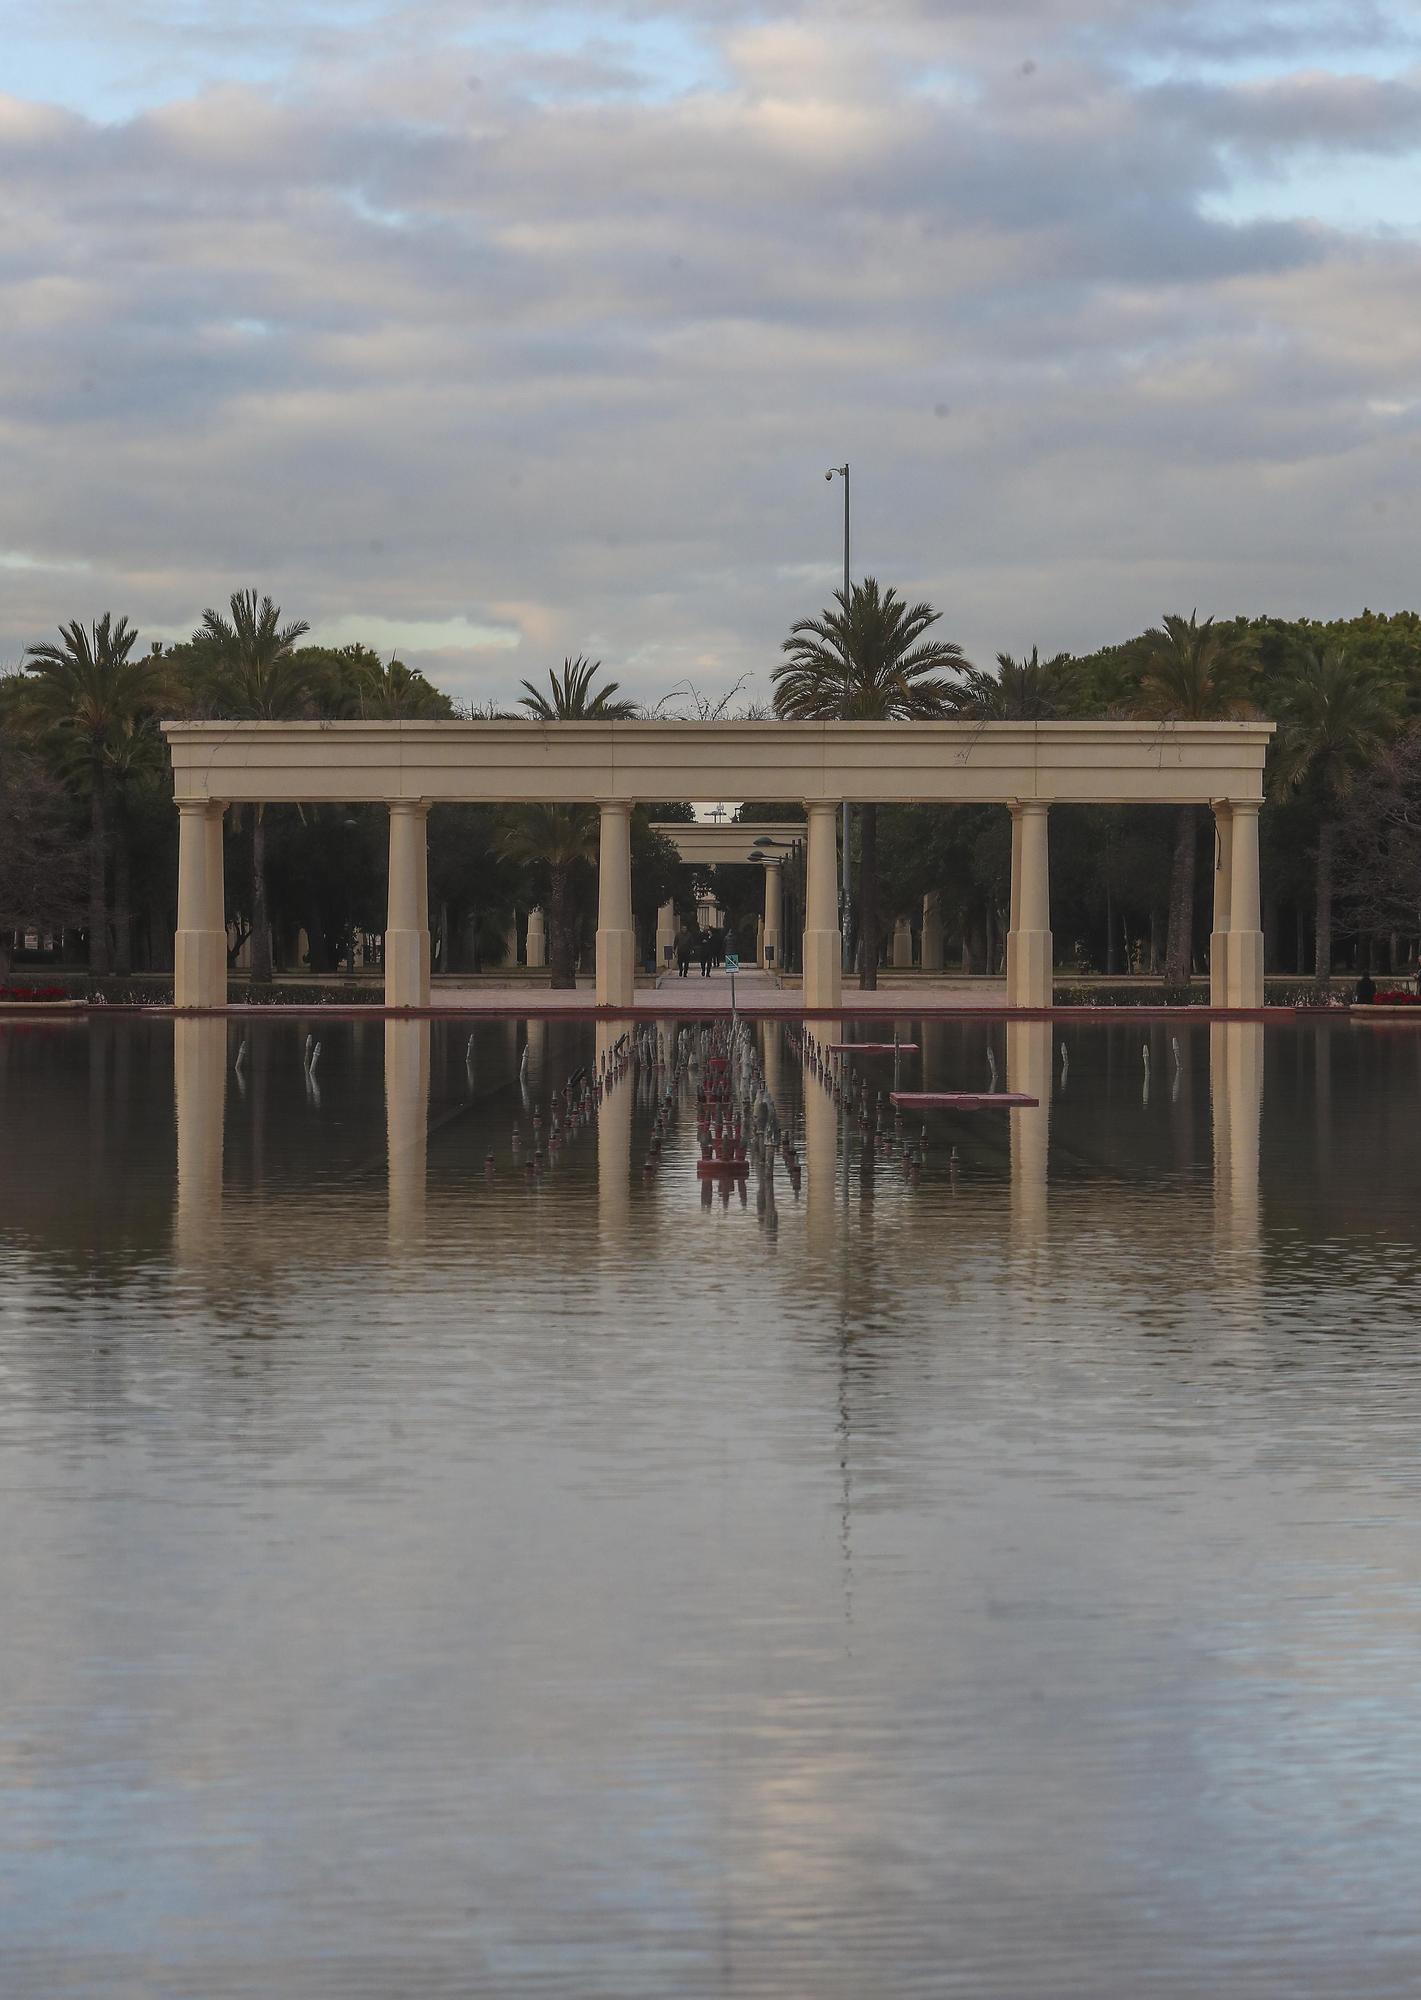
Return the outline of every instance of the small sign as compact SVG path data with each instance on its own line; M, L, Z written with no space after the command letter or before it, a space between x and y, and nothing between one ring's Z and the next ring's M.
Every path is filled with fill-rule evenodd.
M725 970L731 974L737 973L740 968L740 959L737 953L727 953L725 959Z

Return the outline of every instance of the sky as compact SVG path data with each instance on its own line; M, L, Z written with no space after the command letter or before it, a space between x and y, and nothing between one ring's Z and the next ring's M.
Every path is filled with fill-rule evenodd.
M234 589L253 584L332 644L358 638L422 667L460 700L503 699L570 653L597 657L637 699L767 698L789 624L822 608L842 576L842 486L825 468L851 464L854 569L931 602L970 657L1103 645L1174 611L1326 616L1417 605L1421 523L1421 5L1412 0L905 0L508 5L452 0L0 0L0 668L65 619L125 611L147 637L179 638Z

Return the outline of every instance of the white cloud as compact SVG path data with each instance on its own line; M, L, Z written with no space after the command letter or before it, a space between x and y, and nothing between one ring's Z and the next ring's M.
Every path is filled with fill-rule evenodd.
M1175 600L1212 609L1324 610L1404 602L1411 592L1419 257L1415 242L1275 212L1268 192L1300 157L1324 174L1359 156L1409 192L1420 131L1417 82L1401 67L1381 82L1339 9L1292 6L1273 72L1255 73L1271 12L1097 0L819 6L521 10L420 1L385 14L248 0L185 45L186 72L127 117L0 99L1 547L45 556L4 566L0 658L71 616L124 608L149 632L182 632L234 586L255 582L320 631L403 652L465 695L499 691L567 651L599 653L636 694L769 670L786 627L835 585L840 514L822 467L847 456L855 466L855 563L936 601L969 650L1088 644L1130 631ZM173 0L102 17L93 3L57 17L120 67L163 75L163 39L190 18ZM261 27L280 83L247 77L236 52ZM1373 9L1371 54L1404 41L1393 14Z

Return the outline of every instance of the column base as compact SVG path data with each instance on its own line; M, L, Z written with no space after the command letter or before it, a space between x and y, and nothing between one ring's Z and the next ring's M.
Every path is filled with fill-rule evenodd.
M1227 958L1227 1006L1237 1009L1261 1009L1264 1003L1263 935L1261 931L1231 931L1228 935Z
M384 1004L388 1007L427 1007L430 1003L430 972L431 952L429 932L414 930L390 930L385 933L384 958Z
M1226 931L1213 931L1209 943L1210 1007L1223 1009L1229 1005L1229 982L1228 978L1230 933Z
M227 939L225 931L201 930L178 930L174 940L174 1004L179 1009L224 1007L227 1003Z
M806 930L803 937L803 1003L805 1007L824 1008L839 1008L842 996L842 936L838 929L815 931Z
M631 1007L635 991L635 933L630 930L597 930L596 937L596 997L598 1005L619 1008Z
M1021 931L1008 933L1006 966L1008 1007L1050 1009L1053 997L1053 934L1049 931Z

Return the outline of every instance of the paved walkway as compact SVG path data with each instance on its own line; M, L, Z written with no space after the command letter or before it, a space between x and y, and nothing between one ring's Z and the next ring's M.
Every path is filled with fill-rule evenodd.
M861 992L854 981L845 981L842 1011L861 1015L907 1016L924 1009L999 1009L1005 1005L1005 981L943 979L883 987L873 992ZM463 987L440 984L433 991L431 1004L434 1011L540 1014L587 1013L596 1007L596 992L589 986L570 991L510 986ZM731 1012L732 977L721 969L705 978L694 968L688 977L662 975L656 987L638 984L632 1005L635 1012L697 1014ZM803 995L799 987L781 988L765 973L754 968L734 976L734 1005L746 1013L797 1014L803 1010Z

